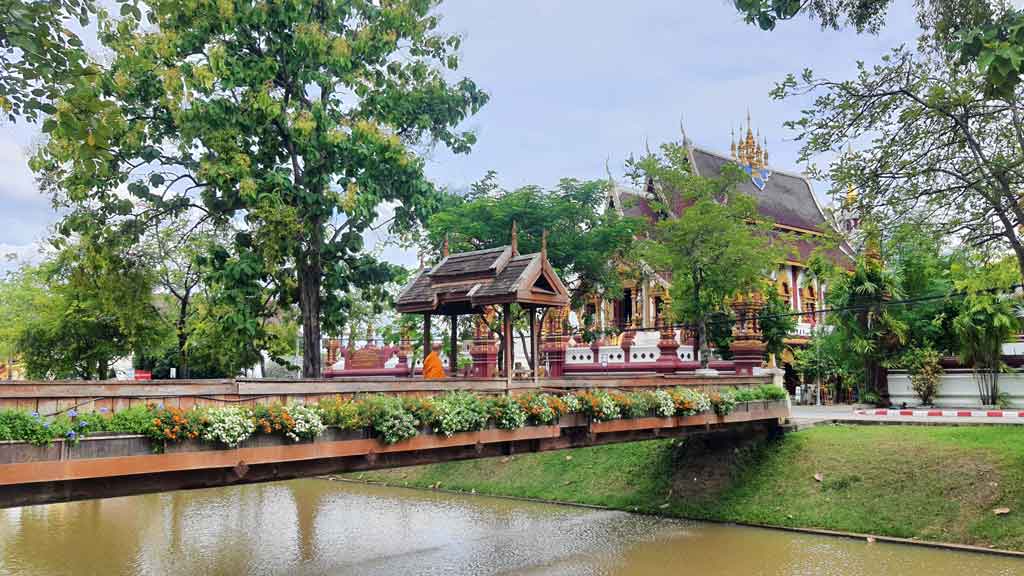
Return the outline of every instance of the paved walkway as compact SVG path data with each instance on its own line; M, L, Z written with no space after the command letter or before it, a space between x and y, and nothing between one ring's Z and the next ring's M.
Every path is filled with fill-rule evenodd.
M798 425L811 425L822 422L878 423L950 424L973 425L981 424L990 425L1024 425L1024 417L952 416L925 415L927 411L911 411L911 415L899 410L888 410L883 414L877 414L876 410L846 405L822 406L793 405L791 411L791 420ZM951 413L947 409L943 413ZM1011 413L1018 414L1019 410Z

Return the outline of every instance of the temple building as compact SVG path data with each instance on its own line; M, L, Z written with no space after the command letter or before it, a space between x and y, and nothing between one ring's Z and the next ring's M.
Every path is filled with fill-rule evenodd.
M728 155L686 142L689 162L694 173L700 176L717 177L726 163L736 163L750 176L740 184L740 191L756 198L758 211L773 222L775 230L787 233L793 238L794 250L791 258L778 264L771 277L779 293L799 315L796 331L786 340L791 347L807 344L816 324L821 321L820 313L828 287L807 273L807 263L820 238L834 230L837 213L827 210L820 204L808 179L802 175L778 169L770 165L766 141L755 135L748 115L745 135L733 140ZM576 312L577 318L592 318L597 327L619 329L661 326L664 306L669 299L670 278L667 273L651 270L640 262L641 271L624 269L623 294L618 300L593 300ZM687 209L680 193L669 190L657 190L649 181L644 191L613 183L610 187L608 207L621 215L646 218L651 221L678 217ZM695 360L693 335L684 333L680 338L680 360ZM637 332L637 344L650 346L658 336L655 330L646 337L653 342L645 343L645 332ZM850 262L845 249L829 252L835 260ZM653 207L650 198L658 198L658 208ZM855 223L844 217L844 224L856 227ZM792 356L785 354L783 361L789 361ZM841 231L847 235L853 229Z

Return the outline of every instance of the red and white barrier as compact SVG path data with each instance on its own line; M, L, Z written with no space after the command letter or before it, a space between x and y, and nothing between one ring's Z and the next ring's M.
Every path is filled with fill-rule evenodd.
M1024 410L977 410L965 409L961 410L939 409L859 409L854 412L859 415L891 417L971 417L980 418L1024 418Z

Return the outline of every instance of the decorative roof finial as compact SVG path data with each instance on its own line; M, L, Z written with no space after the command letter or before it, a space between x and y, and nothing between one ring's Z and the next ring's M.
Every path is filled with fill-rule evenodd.
M510 240L512 255L515 256L519 254L518 249L518 242L517 225L514 219L511 226L511 242Z
M682 145L689 148L690 142L688 137L684 125L683 116L681 113L679 125L682 138Z
M735 138L735 132L734 128L730 128L730 149L731 159L735 161L738 159L737 154L737 150Z
M445 234L444 241L442 247L442 256L446 258L449 256L449 236L447 232Z
M546 228L542 230L541 249L541 256L542 260L547 260L547 246L548 232Z
M767 146L767 140L766 135L763 140L763 145L762 149L763 153L763 167L767 169L769 164L768 160L769 158Z

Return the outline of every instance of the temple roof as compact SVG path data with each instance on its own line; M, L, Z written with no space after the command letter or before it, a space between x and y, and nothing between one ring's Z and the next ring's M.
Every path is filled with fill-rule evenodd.
M763 187L757 186L752 178L744 180L738 187L740 191L754 197L757 201L758 211L778 224L813 231L821 231L826 222L822 208L815 197L808 180L804 177L772 169L769 176L763 180ZM717 177L725 164L734 161L727 157L699 147L691 147L690 152L693 168L698 176Z
M569 305L568 292L551 267L544 251L520 256L512 245L445 256L434 268L420 272L400 293L396 302L398 312L428 313L445 315L479 313L484 306L516 302L526 306L557 307Z

